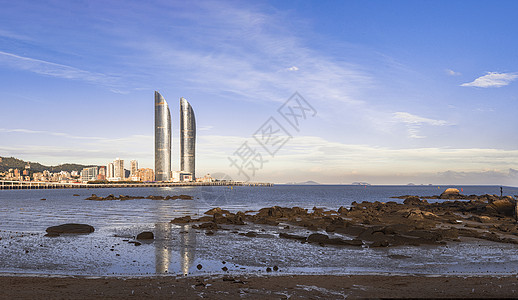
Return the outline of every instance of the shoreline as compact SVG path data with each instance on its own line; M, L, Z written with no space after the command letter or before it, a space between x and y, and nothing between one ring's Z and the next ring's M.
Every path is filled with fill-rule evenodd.
M484 272L478 273L474 272L438 273L418 273L390 271L368 271L344 272L332 272L327 271L315 272L297 272L293 271L269 272L258 271L256 272L234 272L236 271L221 272L217 271L204 273L191 273L187 274L171 273L128 274L119 274L89 275L58 273L14 272L5 272L0 270L0 278L4 277L35 278L54 278L97 279L118 279L122 280L131 279L158 279L163 278L186 279L208 278L233 277L273 277L271 278L306 276L314 277L323 276L341 277L362 276L387 277L421 277L425 278L448 277L477 278L481 277L496 278L500 278L511 277L516 278L518 285L518 269L516 272L498 273L490 273Z
M128 297L145 298L143 297L186 299L200 298L221 299L283 299L322 298L328 299L359 298L435 298L442 297L453 298L496 297L505 298L516 297L518 280L515 276L471 276L436 276L432 277L408 275L404 276L378 275L309 275L265 276L214 276L180 277L171 276L165 277L129 278L35 277L0 276L0 285L10 288L0 289L0 299L32 299L37 298L56 299L89 299L93 298L124 299Z
M274 183L250 182L161 182L139 183L113 183L99 184L77 183L63 183L41 182L5 181L0 181L0 190L34 190L57 189L85 189L108 188L128 188L151 187L172 187L195 186L242 186L265 187L269 187L274 186Z

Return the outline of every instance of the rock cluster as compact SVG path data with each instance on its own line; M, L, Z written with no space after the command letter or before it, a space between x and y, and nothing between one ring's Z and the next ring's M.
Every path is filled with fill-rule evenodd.
M118 197L111 194L105 197L101 197L96 195L97 194L92 194L91 196L85 199L86 200L104 201L107 200L126 200L141 199L162 200L175 200L179 199L184 200L193 200L193 197L188 195L183 195L165 196L160 196L150 195L146 197L142 196L138 196L120 195Z
M260 209L255 215L241 212L233 213L218 207L207 211L203 217L194 219L189 216L173 219L171 223L181 224L196 223L193 228L206 230L211 233L228 225L243 225L247 223L264 224L274 226L283 225L286 231L290 228L287 224L298 226L315 232L307 236L295 235L288 232L278 232L281 238L322 245L385 247L403 245L440 245L466 237L484 239L499 242L518 244L518 228L515 218L516 199L509 196L500 198L493 195L473 196L469 201L453 200L431 203L425 199L415 196L406 196L403 203L389 202L353 202L350 209L342 207L335 211L315 207L311 210L298 207L283 207L275 206ZM462 199L467 198L456 190L447 191L438 197L455 197ZM240 234L249 237L263 236L252 232ZM350 239L339 238L334 235L349 236Z

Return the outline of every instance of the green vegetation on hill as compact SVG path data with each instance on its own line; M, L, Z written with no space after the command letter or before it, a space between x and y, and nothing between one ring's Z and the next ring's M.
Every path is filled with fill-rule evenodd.
M0 168L0 172L4 172L10 169L19 169L20 171L24 170L26 165L29 163L30 165L30 169L31 173L36 172L41 172L47 170L54 173L64 171L70 172L75 171L80 171L86 167L91 167L91 165L87 166L78 164L71 164L69 163L56 166L46 166L36 162L28 162L12 157L1 157Z

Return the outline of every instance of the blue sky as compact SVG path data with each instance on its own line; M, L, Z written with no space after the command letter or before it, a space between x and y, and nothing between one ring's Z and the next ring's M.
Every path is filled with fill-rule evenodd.
M173 123L173 169L178 169L178 151L179 97L185 97L192 105L197 117L197 174L224 173L235 179L247 179L230 161L245 142L264 159L262 166L255 160L255 174L248 168L251 181L295 182L309 180L325 183L347 183L362 181L378 184L502 184L516 186L518 181L518 140L514 137L517 126L518 86L518 33L517 3L512 1L200 1L187 3L170 1L0 1L0 154L53 165L65 162L103 165L119 156L125 160L138 159L141 167L153 167L153 92L158 89L170 105ZM271 116L280 122L291 137L272 157L252 137ZM297 130L287 124L276 111L297 91L317 113L302 119Z

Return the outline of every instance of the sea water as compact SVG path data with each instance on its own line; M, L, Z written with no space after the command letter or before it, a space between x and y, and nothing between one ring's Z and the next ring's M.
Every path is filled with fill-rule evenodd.
M83 275L96 276L187 275L234 273L265 273L267 267L278 266L277 274L343 274L376 273L429 274L514 274L518 272L518 253L516 245L477 240L468 240L443 246L398 247L381 249L353 247L319 246L278 238L278 232L308 235L307 229L291 226L289 230L283 229L287 224L273 226L249 224L242 226L227 226L227 230L216 231L214 235L206 235L205 231L192 229L190 225L178 225L169 223L173 218L188 215L199 217L210 208L219 207L235 212L255 210L276 205L290 207L337 209L341 206L349 207L353 201L403 201L389 197L404 195L430 196L439 194L448 187L456 187L465 194L500 194L499 186L372 186L316 185L309 186L277 185L272 187L197 187L94 189L16 190L0 190L0 272L19 273ZM65 223L83 223L93 225L96 232L86 235L64 235L52 238L44 236L46 227ZM121 201L96 201L84 200L92 194L104 197L110 194L137 196L159 195L163 196L184 194L193 196L193 200L162 200L140 199ZM155 240L136 246L130 242L141 231L154 231ZM504 195L518 195L518 188L503 187ZM260 233L253 238L237 234L250 231Z

